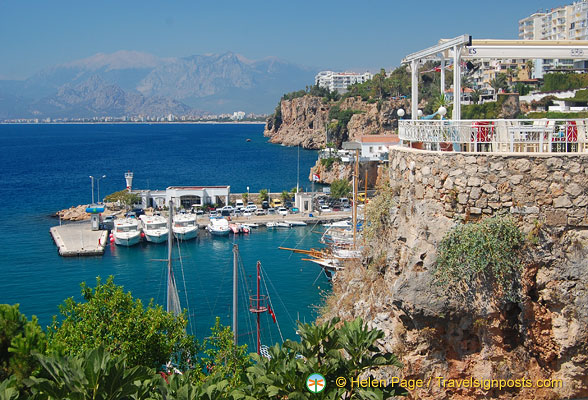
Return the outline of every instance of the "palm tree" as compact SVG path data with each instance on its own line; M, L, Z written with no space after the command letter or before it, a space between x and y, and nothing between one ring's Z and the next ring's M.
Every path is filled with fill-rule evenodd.
M530 80L532 77L532 73L534 68L534 64L533 60L528 60L526 63L526 65L528 77Z
M497 93L500 89L507 89L508 86L506 74L502 73L498 73L490 82L490 86L494 88Z

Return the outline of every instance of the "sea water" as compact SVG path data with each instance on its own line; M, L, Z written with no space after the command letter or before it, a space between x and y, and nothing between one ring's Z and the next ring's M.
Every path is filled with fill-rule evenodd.
M48 230L60 222L50 215L60 209L91 202L91 176L107 176L100 180L100 197L125 188L124 171L134 171L133 187L140 189L162 189L174 185L231 185L231 192L258 192L265 187L275 193L295 187L298 177L302 186L308 186L308 171L316 159L316 152L270 144L264 136L262 124L42 124L37 125L0 125L0 151L2 163L0 178L0 224L4 241L0 261L0 303L18 304L26 316L37 315L43 327L50 324L53 316L58 314L58 306L67 297L80 298L80 283L84 281L93 287L97 276L115 276L115 282L146 303L152 298L157 304L165 304L165 263L157 260L167 258L166 246L143 243L133 247L108 246L103 257L60 258ZM180 243L181 262L176 273L182 306L189 309L190 328L200 339L207 335L217 315L225 325L231 324L232 302L232 246L238 244L241 257L239 295L239 334L241 343L253 344L254 318L248 311L248 297L255 292L256 261L261 261L264 277L262 289L268 288L280 329L267 314L262 316L262 342L270 345L284 338L295 339L296 320L313 321L324 290L328 290L329 284L316 265L301 260L301 256L278 250L278 246L309 248L318 245L318 228L310 226L285 230L256 229L249 235L214 238L201 231L199 239ZM298 158L300 162L300 176L296 177ZM98 185L94 186L94 197L98 199Z

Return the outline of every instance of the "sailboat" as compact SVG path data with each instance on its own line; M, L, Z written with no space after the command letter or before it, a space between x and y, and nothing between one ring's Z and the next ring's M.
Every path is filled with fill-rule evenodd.
M167 293L166 310L176 315L181 314L181 307L172 264L172 258L173 240L175 233L172 228L173 226L173 202L170 198L168 224L168 247L167 270Z

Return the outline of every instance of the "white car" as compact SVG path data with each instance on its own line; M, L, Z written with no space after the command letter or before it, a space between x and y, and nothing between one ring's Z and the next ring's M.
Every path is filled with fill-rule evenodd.
M255 211L251 210L244 209L246 210L243 212L243 216L246 217L248 217L253 216Z
M257 206L253 204L248 204L245 208L244 212L248 212L248 211L253 213L257 210Z
M330 207L327 205L325 204L321 206L320 209L321 212L330 212L332 211Z
M281 215L285 216L288 215L288 210L284 207L280 207L277 209L277 213L280 215Z

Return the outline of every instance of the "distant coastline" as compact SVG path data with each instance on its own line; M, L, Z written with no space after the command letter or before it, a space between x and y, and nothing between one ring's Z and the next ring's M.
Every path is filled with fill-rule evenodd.
M138 121L131 121L127 122L123 121L98 121L94 122L88 121L78 121L66 122L62 121L56 122L4 122L0 121L0 125L58 125L62 124L73 125L98 124L106 124L110 125L119 124L148 124L152 125L157 124L180 124L184 125L189 124L233 124L237 125L242 124L254 124L265 125L265 121L174 121L170 122L166 121L146 121L142 122Z

